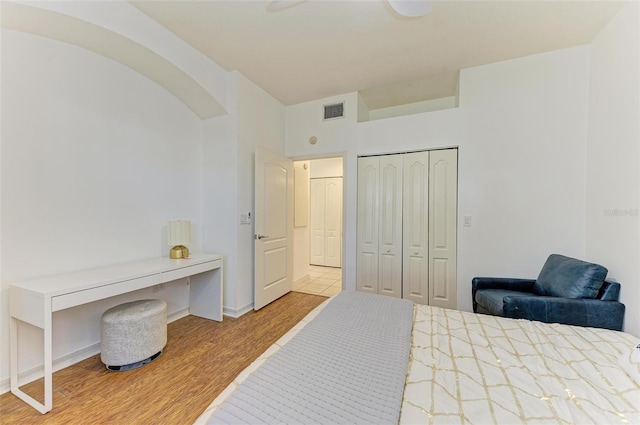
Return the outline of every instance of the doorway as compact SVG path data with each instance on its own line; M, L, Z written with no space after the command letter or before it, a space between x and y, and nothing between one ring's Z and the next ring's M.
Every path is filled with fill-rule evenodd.
M323 296L333 296L342 290L343 180L343 157L337 157L299 161L294 161L295 179L294 244L294 277L293 290Z

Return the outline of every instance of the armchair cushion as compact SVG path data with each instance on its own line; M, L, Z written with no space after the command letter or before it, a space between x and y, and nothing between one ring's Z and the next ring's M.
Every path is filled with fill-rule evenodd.
M530 296L533 294L516 290L500 289L484 289L478 291L476 294L476 302L481 308L483 313L500 316L504 316L504 298L507 296L515 297L522 296Z
M541 271L533 287L533 291L536 295L578 299L585 298L592 299L597 297L608 272L606 268L598 264L590 263L556 254L552 254L548 258Z

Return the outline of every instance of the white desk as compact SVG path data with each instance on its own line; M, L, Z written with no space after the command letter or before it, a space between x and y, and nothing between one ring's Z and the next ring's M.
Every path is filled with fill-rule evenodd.
M190 277L190 297L189 314L222 322L223 259L220 255L196 254L186 259L172 259L164 257L59 275L11 284L9 291L10 323L10 378L11 392L43 414L49 411L53 408L52 397L52 325L54 312L99 300L183 278ZM42 329L44 337L44 405L19 389L18 378L18 320L28 323Z

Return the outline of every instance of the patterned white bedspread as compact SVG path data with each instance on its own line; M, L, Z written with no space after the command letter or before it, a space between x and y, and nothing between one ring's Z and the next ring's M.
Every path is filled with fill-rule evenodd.
M637 343L637 338L625 333L599 329L508 319L416 304L410 359L400 419L402 424L640 424L640 388L618 365L618 358ZM196 425L206 424L213 411L255 370L292 338L325 307L331 298L314 310L246 369L220 394L197 420Z
M510 319L420 305L416 305L411 357L405 390L400 423L413 424L551 424L640 424L640 387L617 365L620 354L629 352L637 341L632 335L606 330Z

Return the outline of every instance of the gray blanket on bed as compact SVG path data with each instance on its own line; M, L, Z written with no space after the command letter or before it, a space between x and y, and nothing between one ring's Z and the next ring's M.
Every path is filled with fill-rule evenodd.
M226 401L210 417L208 424L394 424L398 422L409 358L413 315L413 303L406 300L355 292L343 292L337 296L308 324L291 340L242 383Z

